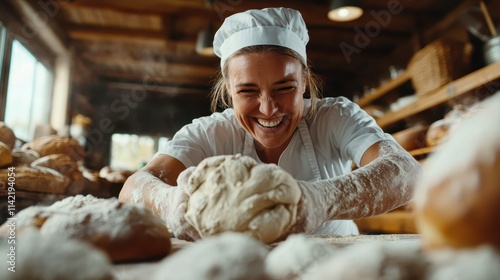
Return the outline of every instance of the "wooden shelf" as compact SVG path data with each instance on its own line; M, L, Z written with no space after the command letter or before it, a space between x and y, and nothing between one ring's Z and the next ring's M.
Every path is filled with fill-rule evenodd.
M365 96L363 97L357 102L360 107L363 107L369 104L375 100L386 94L392 90L393 90L406 82L410 80L410 76L408 72L404 71L400 76L390 81L383 85L373 92L369 93Z
M435 151L436 149L437 151L436 146L432 146L430 147L426 147L417 149L410 151L409 150L410 155L415 156L413 157L417 156L426 155L431 153Z
M424 96L420 96L417 100L409 104L397 111L388 113L382 117L378 118L377 122L383 129L390 125L428 109L441 104L453 98L457 97L488 83L492 82L500 78L500 63L496 63L487 66L460 78L446 85L439 89Z
M385 233L396 234L394 233L403 234L413 234L418 233L415 223L415 218L413 212L406 210L395 210L387 213L375 216L354 220L359 229L360 233Z

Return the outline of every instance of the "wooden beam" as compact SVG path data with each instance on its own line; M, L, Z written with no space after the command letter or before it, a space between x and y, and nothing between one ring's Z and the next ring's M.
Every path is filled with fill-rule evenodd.
M96 68L91 68L98 78L102 81L124 81L143 84L168 84L174 86L182 86L201 87L205 86L208 88L210 85L211 77L192 77L182 76L174 74L164 75L155 75L147 76L143 73L138 75L138 73L134 73L119 71L112 71L100 67Z
M140 41L153 41L162 42L166 41L166 37L164 31L144 30L130 29L109 27L95 26L86 26L67 24L66 28L70 38L78 40L103 40Z
M159 85L148 87L144 87L145 90L152 93L156 93L173 97L184 94L191 94L208 95L210 91L208 87L203 88L191 87L186 87L175 85L176 86L168 85L163 85L159 84ZM126 90L132 90L138 87L143 87L143 83L133 83L113 82L105 82L104 84L107 88L111 89Z

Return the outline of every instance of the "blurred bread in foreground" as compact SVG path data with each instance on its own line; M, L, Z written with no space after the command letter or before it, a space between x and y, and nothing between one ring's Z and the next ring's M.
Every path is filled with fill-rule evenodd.
M441 146L424 164L424 176L418 185L415 200L415 205L417 227L423 238L424 246L428 249L448 247L455 248L465 248L488 244L500 250L500 221L497 216L500 211L500 130L497 125L500 120L500 92L483 102L481 111L466 120L449 135L448 141Z

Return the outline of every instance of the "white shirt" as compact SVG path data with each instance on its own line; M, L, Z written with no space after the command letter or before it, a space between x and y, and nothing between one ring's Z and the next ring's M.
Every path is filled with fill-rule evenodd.
M383 132L372 117L362 110L358 105L343 97L319 99L315 116L310 119L303 118L293 135L289 144L280 157L278 165L291 174L296 180L310 181L333 178L350 172L353 161L358 167L365 151L372 145L383 140L393 140L392 136ZM246 154L261 163L253 144L253 140L238 122L232 109L226 109L225 111L196 119L190 124L186 125L177 132L171 140L161 147L158 153L170 155L183 163L186 167L198 165L205 158L218 155ZM342 221L328 221L315 232L319 234L336 234L345 235L358 233L357 228L351 220ZM304 113L309 111L311 104L306 99Z

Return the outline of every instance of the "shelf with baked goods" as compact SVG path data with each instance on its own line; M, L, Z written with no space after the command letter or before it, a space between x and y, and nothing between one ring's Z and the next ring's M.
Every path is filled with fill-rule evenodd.
M410 81L411 77L408 71L404 71L396 78L379 87L379 88L367 94L358 100L357 104L361 107L364 107L368 105L397 88L403 84L409 81Z
M492 64L486 66L459 78L435 90L423 95L416 94L416 99L412 102L397 110L387 113L383 116L376 118L377 123L386 131L390 131L394 127L410 118L422 113L426 113L438 107L441 107L456 98L463 97L470 93L483 95L486 94L490 95L499 89L497 81L500 81L500 62ZM411 210L402 208L397 209L380 215L355 220L361 233L370 234L377 234L392 233L405 234L418 233L415 226L414 215ZM405 132L401 131L394 132L392 136L402 136L402 138L408 146L402 145L414 157L422 164L425 160L426 156L439 149L439 146L427 146L425 135L425 129L429 126L414 127L407 128ZM366 106L394 90L408 81L406 77L402 76L402 79L378 90L372 99L364 99L361 104Z
M377 123L384 129L396 123L414 115L442 104L455 98L500 79L500 62L498 62L484 67L455 80L436 90L428 93L424 95L418 96L416 100L394 112L390 112L381 117L376 119Z

